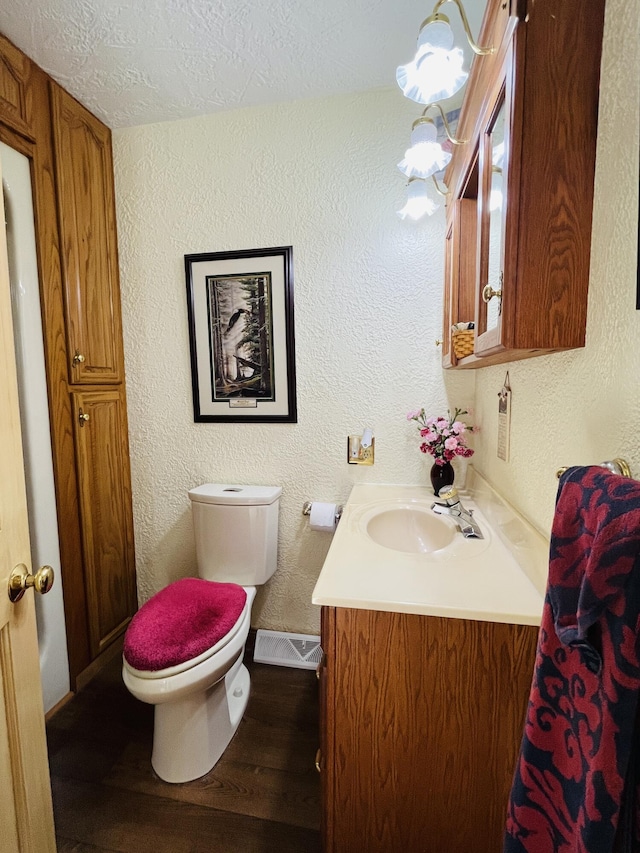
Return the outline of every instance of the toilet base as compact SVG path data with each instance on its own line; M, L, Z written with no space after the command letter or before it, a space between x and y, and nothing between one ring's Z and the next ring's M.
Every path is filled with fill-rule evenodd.
M187 782L203 776L213 768L230 742L237 729L247 704L250 690L250 677L240 654L236 661L224 677L210 688L179 700L156 705L154 713L154 728L152 766L158 776L166 782L175 783Z

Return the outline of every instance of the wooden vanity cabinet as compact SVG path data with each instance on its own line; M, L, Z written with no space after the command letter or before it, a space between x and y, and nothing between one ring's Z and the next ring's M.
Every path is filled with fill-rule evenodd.
M474 319L476 330L474 355L444 366L479 367L584 346L585 339L604 0L585 3L580 0L490 0L481 32L480 42L496 47L493 55L474 60L456 134L467 143L457 147L444 178L450 190L450 220L455 222L455 207L462 200L471 165L478 156L478 186L475 228L460 227L457 239L468 258L467 271L457 280L445 277L445 305L452 305L451 289L474 296L474 318L453 313L449 324ZM507 23L495 9L509 9Z
M321 771L323 811L323 848L326 853L397 853L402 850L420 853L472 850L476 853L494 853L501 849L509 793L520 743L533 670L538 629L534 627L365 610L322 607L322 645L326 658L320 670L321 708Z

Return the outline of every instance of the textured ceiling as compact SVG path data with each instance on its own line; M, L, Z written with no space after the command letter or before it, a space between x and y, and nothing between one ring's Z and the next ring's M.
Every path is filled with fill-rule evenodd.
M433 0L259 0L28 0L22 3L3 0L0 10L0 31L112 128L144 124L260 104L348 92L357 92L394 84L396 66L410 60L420 23L431 12ZM465 1L473 32L477 36L484 0ZM455 30L460 17L452 5L448 13Z

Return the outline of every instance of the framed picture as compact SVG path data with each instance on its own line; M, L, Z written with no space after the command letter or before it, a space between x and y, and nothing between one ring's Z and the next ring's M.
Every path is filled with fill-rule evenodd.
M294 341L292 247L283 247L186 255L185 264L194 410L195 422L297 422Z

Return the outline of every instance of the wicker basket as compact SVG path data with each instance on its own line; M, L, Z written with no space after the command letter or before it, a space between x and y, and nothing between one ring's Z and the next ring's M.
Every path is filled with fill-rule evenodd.
M472 354L474 350L474 337L475 333L473 329L467 329L469 330L455 331L452 332L452 346L455 356L459 359Z

